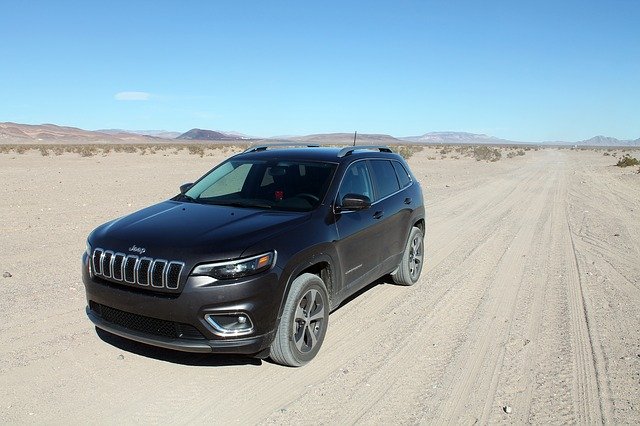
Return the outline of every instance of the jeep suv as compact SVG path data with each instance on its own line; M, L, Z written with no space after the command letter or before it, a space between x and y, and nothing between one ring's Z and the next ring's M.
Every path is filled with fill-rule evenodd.
M97 328L139 342L180 351L244 354L268 358L285 365L301 366L315 357L327 332L329 313L357 291L388 273L397 284L414 285L422 271L425 216L421 187L403 159L386 147L291 147L257 146L229 158L194 183L182 185L178 196L99 226L89 235L82 270L88 304L86 313Z

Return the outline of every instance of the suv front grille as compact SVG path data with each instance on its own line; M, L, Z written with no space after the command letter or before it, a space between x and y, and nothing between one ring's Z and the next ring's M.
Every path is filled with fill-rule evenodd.
M136 255L126 255L123 253L97 248L93 251L92 258L92 267L94 275L116 282L124 282L141 286L150 286L156 288L165 288L170 290L174 290L178 289L181 275L185 265L183 262L154 259L146 257L140 257Z
M205 339L203 335L193 326L144 316L120 310L90 301L90 309L104 320L127 329L157 336L172 338L194 339L198 340Z

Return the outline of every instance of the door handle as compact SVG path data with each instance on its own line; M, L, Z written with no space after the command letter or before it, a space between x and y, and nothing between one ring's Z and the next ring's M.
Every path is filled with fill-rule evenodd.
M379 211L375 212L373 216L375 219L379 219L383 217L384 214L383 211Z
M408 197L406 199L405 197L404 203L406 204L410 204L412 203L412 199Z

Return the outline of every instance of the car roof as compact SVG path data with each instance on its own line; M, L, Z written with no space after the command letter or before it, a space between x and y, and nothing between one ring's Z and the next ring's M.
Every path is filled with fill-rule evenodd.
M309 146L295 147L259 146L257 147L252 147L233 157L236 158L273 159L275 158L287 160L306 160L338 163L355 158L401 158L398 154L394 153L389 147L383 146L327 147L328 146Z

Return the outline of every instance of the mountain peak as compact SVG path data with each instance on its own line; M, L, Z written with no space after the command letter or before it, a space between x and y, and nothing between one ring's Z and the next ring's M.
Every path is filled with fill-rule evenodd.
M175 139L188 140L210 140L229 141L242 140L243 138L238 136L216 131L203 129L194 128L180 135Z

